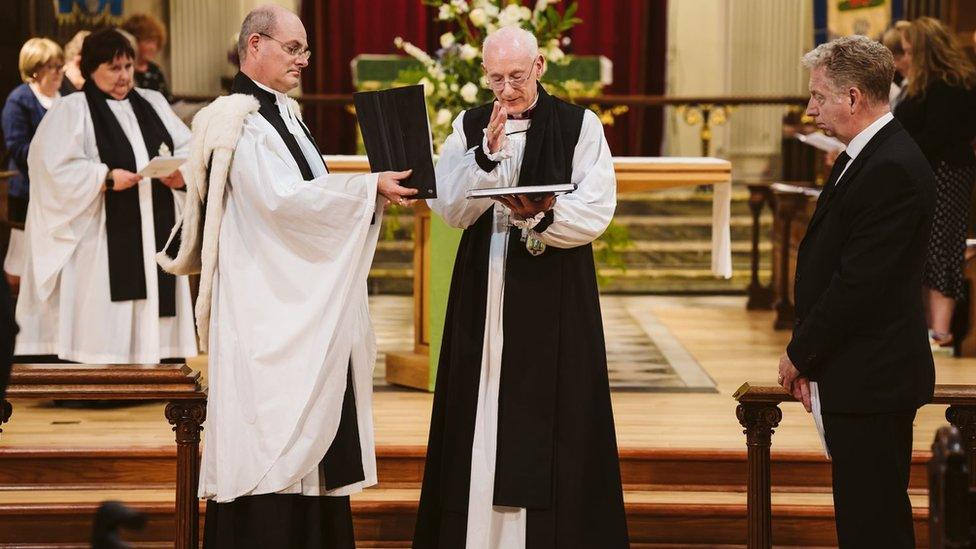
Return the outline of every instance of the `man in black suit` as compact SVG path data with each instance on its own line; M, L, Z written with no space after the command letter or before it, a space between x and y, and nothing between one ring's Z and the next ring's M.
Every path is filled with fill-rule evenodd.
M911 509L907 493L912 445L912 427L917 409L931 400L934 389L934 369L923 310L921 277L934 203L934 176L922 152L889 111L888 92L894 69L891 53L879 43L861 36L841 38L822 45L805 55L802 63L811 70L808 115L848 146L834 165L798 253L795 286L796 320L792 338L779 364L779 382L803 402L808 411L819 408L832 464L834 503L840 548L915 547Z

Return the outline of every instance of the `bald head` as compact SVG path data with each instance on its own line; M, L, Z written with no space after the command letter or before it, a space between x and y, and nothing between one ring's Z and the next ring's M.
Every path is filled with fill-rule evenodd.
M524 61L529 60L534 60L539 54L537 38L530 32L518 26L505 26L491 33L486 37L483 43L483 59L486 65L496 60L508 58L520 59Z
M250 11L245 17L242 24L238 39L238 50L239 58L243 60L246 56L247 50L247 41L249 36L253 34L263 34L274 35L277 23L280 18L290 18L298 19L296 15L285 8L275 5L262 5Z
M546 62L539 53L539 42L531 32L515 25L501 28L486 36L481 55L481 67L485 72L485 79L506 115L521 113L532 106L538 96L537 83L546 67Z
M300 85L301 70L308 65L308 45L306 31L300 19L292 12L279 6L265 5L256 8L249 12L243 21L238 41L238 49L242 72L257 82L284 93Z

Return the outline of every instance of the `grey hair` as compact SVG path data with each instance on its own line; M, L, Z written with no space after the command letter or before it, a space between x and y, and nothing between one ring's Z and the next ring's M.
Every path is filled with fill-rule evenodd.
M890 86L894 76L894 64L892 52L881 43L867 37L858 35L842 37L820 45L811 51L802 56L801 61L804 67L811 70L824 68L828 79L837 91L842 91L855 86L873 103L888 103Z
M237 49L239 58L242 62L246 55L248 38L253 34L264 34L269 35L273 33L277 24L276 15L276 10L270 6L261 6L250 11L243 20L238 38Z
M482 50L482 57L491 48L499 47L504 45L523 50L532 58L536 58L539 54L538 41L534 34L525 29L515 25L510 25L498 29L489 34L483 41Z

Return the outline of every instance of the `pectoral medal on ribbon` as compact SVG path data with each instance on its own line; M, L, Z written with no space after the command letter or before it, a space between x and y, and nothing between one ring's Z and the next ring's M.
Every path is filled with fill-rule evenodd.
M521 234L521 241L525 243L527 252L533 256L538 256L544 253L546 248L545 243L535 237L533 233L528 228L523 228Z

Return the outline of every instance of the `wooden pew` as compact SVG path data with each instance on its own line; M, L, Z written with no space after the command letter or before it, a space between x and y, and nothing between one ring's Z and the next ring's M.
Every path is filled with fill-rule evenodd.
M779 406L782 402L795 402L793 395L778 385L746 382L732 395L738 402L736 416L743 428L747 443L747 517L748 529L747 548L752 549L770 549L772 545L772 523L770 455L772 436L783 416ZM936 385L932 404L948 405L945 418L961 433L962 445L968 470L976 470L976 385ZM969 487L976 489L976 478L969 478Z
M192 370L184 364L115 365L68 364L14 364L5 402L0 400L0 427L11 418L13 410L9 400L27 399L60 400L111 400L115 401L154 400L168 401L164 414L176 433L177 455L176 519L175 548L180 549L197 549L199 537L199 505L197 494L199 471L198 451L202 427L206 414L206 390L200 382L200 373Z
M969 486L970 472L959 432L955 427L945 426L938 430L932 445L932 456L928 464L929 478L929 549L970 548L976 544L972 531L973 523L972 514L976 493Z
M795 275L797 254L800 243L805 235L806 229L815 209L818 194L815 189L802 183L783 183L773 184L770 188L770 197L774 213L773 236L772 298L776 315L774 322L774 329L792 329L794 322L793 283Z

